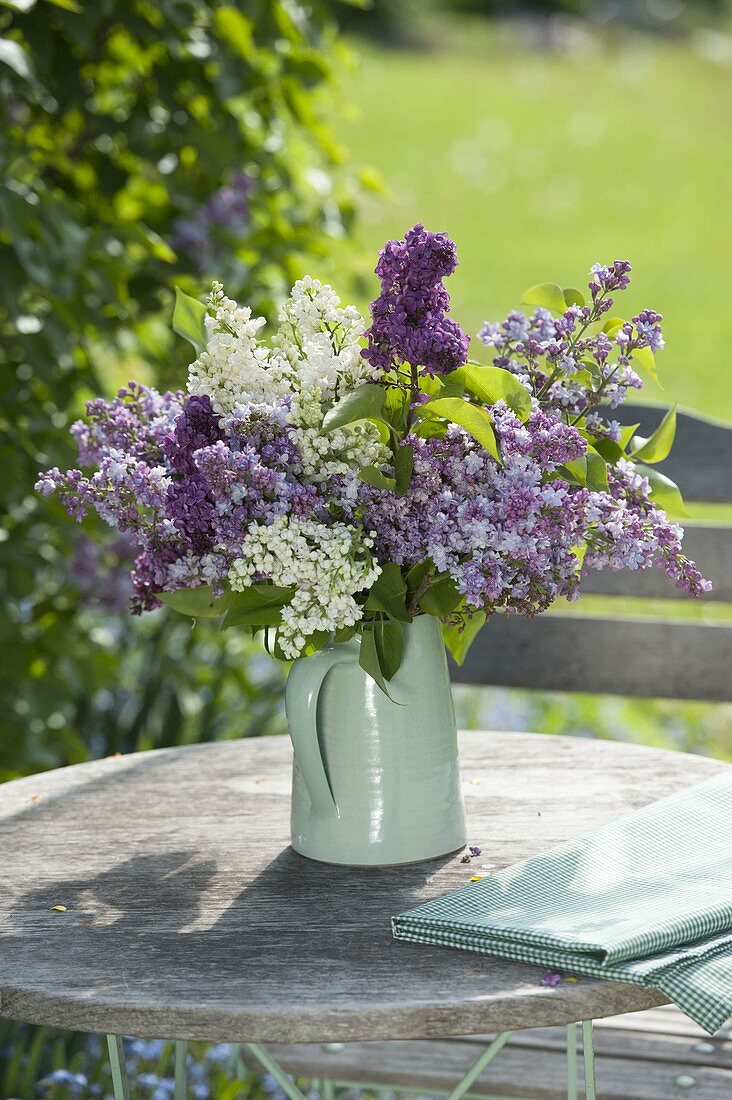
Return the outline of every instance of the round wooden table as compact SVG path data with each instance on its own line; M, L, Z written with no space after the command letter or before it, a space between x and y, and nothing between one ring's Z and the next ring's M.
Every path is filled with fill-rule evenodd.
M662 1004L665 998L655 991L586 978L551 989L540 984L543 970L454 950L393 941L389 917L468 882L472 874L504 866L709 777L726 765L709 759L617 743L524 734L475 732L460 734L469 841L483 850L469 865L456 855L413 866L382 869L349 869L310 862L288 847L291 746L287 738L267 738L200 745L113 758L25 778L0 787L0 1016L46 1025L118 1035L242 1042L315 1042L442 1037L588 1020Z

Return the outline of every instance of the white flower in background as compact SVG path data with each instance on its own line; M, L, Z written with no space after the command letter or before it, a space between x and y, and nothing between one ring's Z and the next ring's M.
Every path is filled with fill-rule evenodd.
M242 546L240 557L233 561L229 574L229 582L234 591L242 591L259 577L268 577L276 585L296 587L292 603L284 608L278 637L280 646L287 657L294 658L302 652L308 636L317 631L332 631L354 624L362 618L362 610L353 597L371 586L381 572L371 555L372 540L359 529L343 523L328 525L313 520L291 516L280 516L268 525L252 525Z

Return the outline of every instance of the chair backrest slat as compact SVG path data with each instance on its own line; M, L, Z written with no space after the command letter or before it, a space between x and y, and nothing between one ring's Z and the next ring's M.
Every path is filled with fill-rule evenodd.
M533 619L494 616L478 635L462 668L452 665L452 679L459 683L513 687L552 691L577 691L644 697L660 697L732 702L732 623L705 624L663 620L626 619L544 614Z
M677 414L677 428L674 446L668 458L656 468L678 484L686 500L723 504L732 503L732 427L702 419L685 412ZM638 435L649 436L659 424L666 410L660 407L627 405L610 414L625 425L640 423Z

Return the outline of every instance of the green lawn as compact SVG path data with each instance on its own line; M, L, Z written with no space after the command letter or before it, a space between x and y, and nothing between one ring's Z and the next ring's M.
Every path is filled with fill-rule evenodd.
M461 265L451 282L456 316L472 334L484 319L499 319L533 282L551 280L577 286L593 261L630 257L635 275L625 310L650 306L666 314L667 350L659 357L665 392L646 390L648 399L676 401L713 416L732 418L732 372L728 363L732 337L732 69L704 59L688 44L629 39L571 57L522 51L483 22L472 25L457 20L434 50L392 51L357 43L358 69L344 84L344 95L355 107L340 131L355 163L373 166L382 175L388 193L365 203L358 244L373 257L382 242L421 220L430 228L448 231L458 243Z

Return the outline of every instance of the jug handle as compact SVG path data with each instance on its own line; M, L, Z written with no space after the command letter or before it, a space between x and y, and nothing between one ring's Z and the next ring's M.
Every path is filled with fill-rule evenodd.
M317 724L317 707L319 695L326 677L336 664L354 659L350 654L333 649L322 651L311 657L297 659L291 667L287 680L285 701L287 721L296 759L314 808L326 813L337 805L321 752Z

